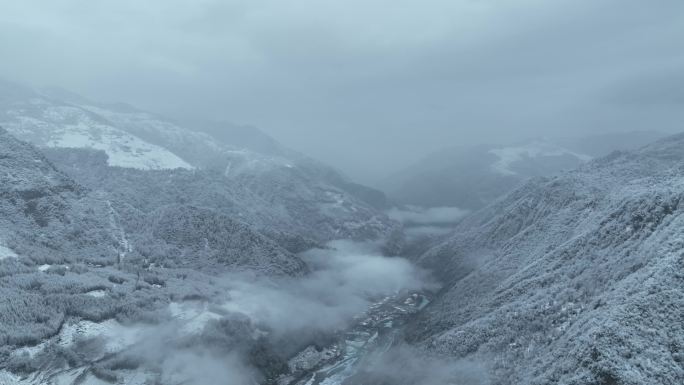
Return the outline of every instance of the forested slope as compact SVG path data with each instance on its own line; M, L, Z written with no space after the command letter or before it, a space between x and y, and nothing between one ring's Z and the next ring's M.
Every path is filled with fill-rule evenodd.
M446 286L408 331L409 339L431 352L453 357L474 359L486 364L496 384L680 384L684 379L684 206L684 134L660 141L636 151L618 152L556 177L535 179L493 204L465 219L448 241L434 247L419 259L422 264L436 269Z

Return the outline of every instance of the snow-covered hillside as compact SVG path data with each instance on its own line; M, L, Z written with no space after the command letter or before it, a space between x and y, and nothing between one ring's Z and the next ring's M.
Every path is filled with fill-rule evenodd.
M497 202L465 218L447 241L435 246L418 260L424 265L434 268L446 286L409 330L409 338L429 352L476 361L485 365L494 382L502 384L681 384L684 379L684 266L684 237L684 134L662 140L637 151L615 153L588 163L576 171L566 172L554 177L534 179Z
M191 165L167 149L148 142L117 127L98 116L78 106L61 103L36 94L29 99L5 102L0 110L0 125L18 138L31 142L39 146L71 148L91 148L105 151L109 157L108 161L111 166L145 169L170 169L181 168L192 169Z
M23 86L0 81L0 125L16 137L40 147L83 148L102 150L109 156L108 163L113 166L146 170L208 168L228 168L232 163L248 164L268 164L281 167L291 167L298 162L309 162L306 167L324 167L295 152L284 148L254 128L244 128L226 123L220 128L214 128L215 136L202 132L202 127L183 126L163 117L122 104L101 104L65 91L58 92L54 90L39 91ZM252 139L260 135L265 138L260 141L269 141L269 146L244 147L256 142ZM253 168L249 171L259 172L260 168Z
M220 266L236 269L246 266L274 274L300 272L305 269L301 261L249 225L230 217L218 210L200 209L178 201L162 202L152 210L135 209L138 203L117 201L116 191L89 191L59 170L35 148L28 144L17 140L0 128L0 226L0 259L21 255L20 263L36 265L83 261L94 264L107 265L121 262L121 258L129 258L132 264L136 260L159 258L158 264L183 266L199 269ZM152 171L131 170L142 174Z
M298 201L279 209L257 199L242 186L218 172L195 170L140 170L107 166L104 152L84 149L50 149L51 157L0 129L0 354L0 385L76 384L155 384L222 383L227 377L246 376L229 383L274 383L275 378L290 371L287 358L321 341L328 341L374 298L388 296L404 286L420 287L419 273L405 260L375 256L363 265L366 255L338 256L328 249L316 251L304 259L288 249L307 250L320 245L297 235L278 230L276 226L262 229L243 222L238 212L262 204L253 210L296 228L306 213L321 227L343 232L353 228L340 213L353 210L342 191L317 190L323 182L284 197ZM89 190L55 167L51 160L60 152L73 175L80 176L75 166L85 169L90 181L99 178L111 182ZM315 192L326 201L302 201L297 194ZM383 221L371 216L380 231L387 228ZM195 363L211 365L205 372L196 370ZM324 215L315 213L326 203ZM138 183L120 183L131 178Z
M455 207L472 210L484 207L522 184L530 178L553 175L558 172L575 169L593 158L608 155L611 151L636 149L653 141L658 138L663 138L661 133L627 132L568 139L541 139L505 146L481 146L448 148L434 153L402 171L393 175L383 182L383 186L390 196L400 203L428 207Z
M38 385L57 383L99 384L116 382L118 378L133 383L147 374L132 363L139 358L122 357L112 360L113 355L126 351L143 333L148 339L151 334L142 332L165 317L170 303L199 301L225 294L215 282L221 274L244 272L266 277L301 276L309 269L302 260L253 227L211 208L199 208L176 201L163 204L148 212L135 207L136 202L116 202L114 192L88 190L56 168L39 150L0 129L0 384ZM155 172L107 167L104 153L98 152L106 168L141 173ZM184 336L176 334L172 337L182 345ZM170 314L170 323L185 321ZM230 328L234 322L222 320Z
M432 154L408 168L388 178L383 184L389 195L401 203L427 207L455 207L471 210L483 207L510 191L531 177L551 175L559 171L573 169L591 158L589 156L572 151L548 141L539 140L510 146L484 146L449 148Z
M76 155L64 157L65 153L53 159L74 177L88 187L126 195L124 204L139 201L142 193L148 201L156 196L155 191L168 189L177 195L197 187L202 188L201 194L210 195L212 186L220 186L216 194L229 197L230 203L223 202L224 214L256 226L271 234L289 232L324 242L338 238L375 239L384 237L395 231L397 225L388 219L380 210L384 204L384 195L380 192L353 183L333 169L283 146L254 128L224 124L213 126L202 123L188 127L154 114L121 104L100 104L67 92L37 91L23 86L3 83L0 92L0 124L12 134L41 148L49 149L99 150L107 154L106 165L118 167L102 170L100 162L88 162ZM159 183L151 186L150 181L177 177L175 183L200 183L196 186L167 185ZM180 198L187 203L200 203L191 195ZM136 174L136 171L160 171L168 174ZM204 203L216 207L216 201L208 198ZM126 178L136 175L135 183L117 178ZM108 173L111 181L100 178Z

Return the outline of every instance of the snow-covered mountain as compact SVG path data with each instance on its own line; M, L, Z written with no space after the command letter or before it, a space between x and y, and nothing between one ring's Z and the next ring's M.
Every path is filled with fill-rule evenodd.
M209 321L225 318L226 312L206 311L206 299L226 294L220 286L222 274L244 272L271 277L300 276L309 270L303 261L280 245L279 241L215 209L198 207L180 202L158 206L149 211L140 210L134 205L117 201L113 193L85 188L59 170L36 148L0 129L0 346L0 384L27 385L116 382L116 378L141 385L154 379L132 365L120 366L121 359L107 360L160 330L150 325L161 322L160 317L170 317L169 322L180 323L181 334L172 336L175 340L194 337ZM238 320L229 327L243 325ZM97 152L106 161L105 153Z
M385 189L391 197L402 203L428 207L457 207L470 210L482 207L516 187L530 177L549 175L560 170L574 168L591 157L567 149L546 141L534 141L515 146L501 147L483 146L450 148L432 154L421 161L387 179L384 184Z
M385 197L380 192L355 184L328 167L281 146L267 136L248 128L231 126L212 134L191 130L163 118L122 105L100 105L70 94L37 92L22 86L1 84L0 101L0 139L0 384L22 385L115 383L120 380L130 384L183 383L187 380L175 377L175 364L166 371L144 351L160 337L175 348L164 360L179 360L188 348L219 349L246 357L246 364L258 376L274 374L285 365L282 348L276 350L266 333L245 316L216 305L216 299L228 297L229 273L246 280L257 276L265 282L299 278L311 271L298 254L333 239L380 240L397 233L400 227L380 210ZM278 341L290 351L310 341L292 334L290 342ZM165 327L174 331L165 336Z
M147 179L175 178L175 185L167 188L177 195L196 190L205 196L212 193L210 186L217 187L215 193L224 197L224 206L232 208L224 213L258 227L266 232L281 231L292 232L321 242L339 238L376 239L384 237L396 230L396 225L379 211L386 203L382 193L354 183L327 166L282 146L256 129L228 124L213 125L201 122L193 130L159 116L124 105L108 105L96 103L70 93L55 90L39 91L9 83L2 83L0 91L0 125L13 135L46 150L53 149L53 153L78 152L78 148L104 152L105 169L101 162L69 163L68 157L56 156L55 163L63 159L68 163L59 165L88 187L121 193L121 197L135 202L141 193L147 194L165 184L151 185ZM192 203L193 194L179 198ZM106 173L110 179L97 178ZM156 172L148 177L147 171ZM182 182L195 185L182 186Z
M128 383L137 385L201 383L215 374L238 376L225 361L235 357L235 366L249 373L241 383L274 382L279 375L289 373L287 359L306 347L332 338L308 327L318 325L318 308L332 325L354 316L366 301L357 286L348 287L360 271L340 261L326 268L328 252L320 250L318 274L292 251L303 251L320 245L316 242L296 234L297 218L281 224L292 227L288 233L267 219L282 220L297 211L274 208L241 187L220 172L208 170L144 170L109 166L103 150L43 148L49 156L0 129L0 316L0 384L15 385ZM336 216L337 206L345 206L344 196L331 196L328 217L317 217L318 202L295 201L326 231ZM286 311L288 317L297 318L297 311L310 312L303 321L275 318L276 324L293 325L285 334L275 332L271 323L254 321L263 313L270 318L269 300ZM187 367L187 362L213 364L206 374ZM246 310L230 301L243 295L265 303L245 302ZM405 262L399 261L392 272L408 276ZM394 276L381 292L397 290ZM247 220L262 220L263 228L248 224ZM67 172L60 171L50 159L59 160ZM91 184L87 188L73 179L71 175ZM340 299L338 290L344 290L349 299ZM251 209L252 215L239 216L240 211ZM384 269L373 264L379 278ZM316 289L326 287L323 298ZM96 184L98 178L112 184ZM281 290L292 292L279 297Z
M383 241L390 236L389 247L400 244L399 225L384 215L384 194L354 183L329 167L283 147L256 129L225 124L216 126L199 121L196 131L158 116L123 105L102 105L63 91L40 91L2 82L0 90L0 133L0 384L14 385L127 383L132 384L185 383L174 360L212 350L211 356L239 355L240 365L250 368L256 378L279 375L289 355L320 337L307 329L276 337L241 313L222 307L235 277L245 281L260 279L264 285L303 278L311 269L298 254L334 239ZM149 356L148 348L164 338L165 353ZM166 359L170 368L158 366Z
M432 384L465 369L465 384L595 384L599 385L682 384L684 373L684 135L670 137L637 150L617 152L594 159L605 147L579 143L561 146L544 140L512 146L443 151L397 176L393 190L405 202L436 207L391 211L408 225L438 227L438 234L403 248L443 283L437 294L402 293L392 300L383 293L367 314L355 317L364 340L347 340L348 333L316 329L322 314L371 305L357 295L368 287L355 279L364 276L370 289L388 274L392 292L399 290L394 275L407 276L423 285L424 276L399 259L397 271L374 259L361 269L333 259L328 272L314 269L333 254L299 254L333 239L384 240L395 250L405 242L400 226L383 213L387 206L383 193L354 183L328 167L284 147L254 128L201 122L181 124L125 105L103 105L60 90L37 91L3 82L0 93L0 153L0 384L181 384L205 369L222 382L229 376L245 375L241 383L289 384L306 382L308 370L292 369L291 362L313 356L316 362L328 362L332 377L362 356L374 382L383 384L409 370L418 374L400 381L416 383L412 378L433 378ZM248 316L264 312L285 328L279 334ZM273 314L252 305L259 300L289 310ZM248 310L227 306L229 299L243 299ZM412 349L393 350L400 342L400 330ZM352 292L352 306L339 298L340 290ZM368 383L363 372L343 384ZM401 315L395 324L384 308ZM411 316L395 299L419 313ZM321 306L307 307L307 298Z
M61 102L20 87L3 83L3 95L0 99L0 125L18 138L43 147L80 148L91 148L104 151L108 156L108 163L113 166L142 169L157 169L194 168L190 164L172 152L158 145L146 141L112 124L99 115L91 112L82 106Z
M482 208L522 184L530 178L551 175L563 170L572 170L596 156L604 156L612 151L636 148L663 136L662 134L637 132L559 140L536 140L509 146L483 146L450 148L439 151L428 156L419 162L387 179L384 184L385 191L392 197L401 203L429 207L457 207L470 210Z
M428 352L483 364L494 384L681 384L684 379L684 239L681 235L684 226L684 135L677 135L634 151L618 152L553 177L533 179L495 203L466 217L448 240L435 246L418 259L425 266L433 267L446 285L409 329L408 338Z
M160 205L153 210L145 211L137 209L134 202L126 203L117 202L115 194L103 190L95 191L88 189L54 167L53 163L31 145L17 140L0 128L0 208L3 214L0 220L0 232L5 258L16 257L22 264L65 263L86 263L107 266L120 264L124 256L131 260L137 259L168 266L185 266L200 270L204 267L222 265L228 267L250 266L257 270L264 269L277 273L295 274L305 270L303 263L268 237L259 233L256 229L217 210L204 209L177 202ZM155 250L155 256L146 250ZM173 252L168 252L170 247L176 248Z

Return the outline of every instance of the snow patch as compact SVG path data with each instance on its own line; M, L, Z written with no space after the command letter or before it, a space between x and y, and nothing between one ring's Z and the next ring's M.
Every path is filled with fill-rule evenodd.
M113 166L146 170L165 169L193 169L193 167L172 153L158 146L145 142L138 138L122 132L117 132L113 129L107 130L98 138L94 137L82 122L77 125L67 127L68 131L64 132L60 137L51 140L46 144L50 147L73 148L90 148L105 151L108 156L108 165Z
M30 346L22 347L12 352L11 354L13 357L20 356L25 354L32 358L32 359L38 354L45 350L49 342L46 341L34 346Z
M20 109L8 111L7 115L13 119L2 123L5 128L19 138L42 146L64 148L89 148L103 151L109 156L108 163L112 166L147 170L158 169L194 169L191 165L165 148L147 142L136 136L110 125L108 121L100 119L83 109L73 106L48 106L38 114L33 116L27 116L25 110Z
M17 258L18 256L14 251L0 243L0 260L2 260L8 258Z
M85 294L96 298L100 298L105 297L107 293L106 292L105 290L93 290L91 291L85 293Z
M143 329L124 326L115 320L110 320L99 323L83 320L76 323L64 326L59 334L58 339L60 345L66 347L71 346L74 342L80 338L91 338L100 337L104 339L105 345L104 349L106 353L114 353L119 352L131 346L137 342L142 338Z
M333 345L327 348L319 350L313 346L309 346L294 357L288 361L288 366L291 372L302 371L308 371L313 369L321 363L339 356L342 353L338 345Z
M179 321L183 324L180 330L189 334L196 334L201 332L207 323L213 320L217 320L223 317L219 314L210 310L207 303L190 302L178 303L173 302L169 306L169 310L173 318Z
M13 374L5 370L0 370L0 384L7 385L19 385L23 382L20 377Z
M333 205L340 207L344 206L346 202L345 199L344 194L334 191L326 191L325 194L329 200L333 201Z

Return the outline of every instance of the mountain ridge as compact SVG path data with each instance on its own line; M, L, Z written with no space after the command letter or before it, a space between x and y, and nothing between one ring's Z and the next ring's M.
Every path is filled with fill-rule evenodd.
M635 149L664 137L664 133L637 132L606 134L575 138L545 139L536 139L509 145L490 145L466 146L446 148L432 153L405 169L387 178L384 184L385 189L391 197L401 203L429 207L458 207L462 209L476 210L485 206L521 185L529 178L552 175L565 170L571 170L582 165L593 158L605 156L613 151Z
M218 131L225 137L220 140L209 134L188 129L162 117L130 107L118 108L96 103L64 91L53 91L45 95L22 86L7 87L0 101L0 123L16 136L53 153L75 151L71 148L83 148L104 151L106 165L113 169L108 171L98 163L84 162L93 166L93 170L87 170L83 167L70 168L70 164L59 165L66 171L77 172L79 182L86 185L92 181L85 174L94 170L124 177L135 173L134 169L177 175L200 175L195 182L222 186L230 193L216 192L220 195L232 195L233 205L241 205L253 213L242 219L273 234L267 227L268 219L254 210L258 205L272 205L277 231L288 231L291 224L298 235L326 242L339 237L350 237L360 240L379 239L397 231L398 227L382 212L388 204L384 194L376 190L354 183L331 168L296 152L285 148L255 128L233 125L213 127L215 136ZM242 144L253 144L254 149L238 147L226 142L232 134L246 133ZM136 185L125 185L128 190L143 187L146 182L142 176ZM118 187L111 184L105 187L107 191L116 191ZM96 184L92 188L105 188ZM62 102L55 97L66 98ZM239 144L241 138L234 138Z
M684 306L684 258L679 230L684 227L684 194L684 135L679 134L632 151L619 151L557 176L533 179L494 203L464 218L447 241L435 246L419 258L419 263L435 269L446 286L407 331L408 339L429 352L485 362L496 383L636 384L645 383L676 384L684 378L681 349L684 344L684 316L680 311Z

